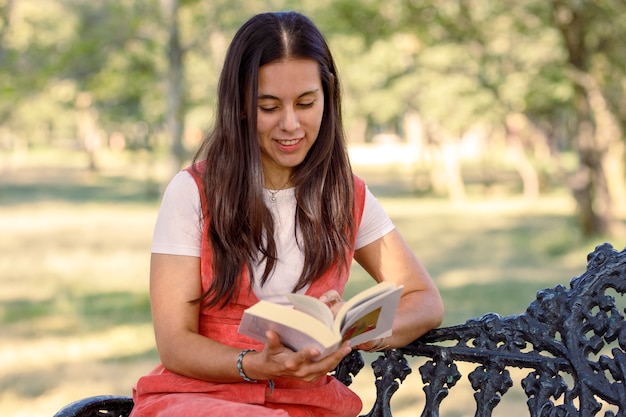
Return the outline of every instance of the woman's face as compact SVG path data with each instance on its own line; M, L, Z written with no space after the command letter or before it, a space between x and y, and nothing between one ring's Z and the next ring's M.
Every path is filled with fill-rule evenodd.
M318 136L324 110L324 95L317 61L306 59L289 59L264 65L259 69L257 123L257 131L261 152L262 162L266 179L266 186L272 188L283 188L291 173L292 169L302 163Z

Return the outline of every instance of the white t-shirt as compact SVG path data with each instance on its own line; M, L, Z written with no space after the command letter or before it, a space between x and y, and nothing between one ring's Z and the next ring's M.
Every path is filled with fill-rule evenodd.
M155 253L201 257L202 223L202 212L198 187L191 175L186 171L181 171L174 177L165 190L154 230L151 252ZM284 294L292 292L299 278L304 260L304 256L295 238L295 211L296 207L295 187L274 192L276 202L272 201L270 193L264 193L265 202L274 216L275 224L275 240L279 257L273 272L264 286L260 286L258 280L254 280L253 290L260 299L282 303L287 303ZM356 236L356 249L362 248L394 230L394 225L380 204L367 188L362 220ZM252 272L255 277L261 277L264 269L264 263L258 263ZM305 288L299 292L306 292Z

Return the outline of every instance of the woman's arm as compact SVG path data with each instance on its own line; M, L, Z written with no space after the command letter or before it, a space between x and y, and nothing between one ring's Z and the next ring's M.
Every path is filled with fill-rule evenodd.
M242 380L236 365L237 358L241 350L226 345L198 334L200 304L188 302L201 297L200 261L199 257L158 254L152 254L150 276L150 293L155 334L158 351L163 365L168 370L194 378L217 382L237 382ZM339 362L350 350L347 344L334 354L319 361L312 361L318 353L313 349L304 349L298 352L293 352L281 344L275 333L269 332L269 339L262 352L245 354L242 366L245 373L250 379L265 380L284 376L310 381L334 369Z
M403 291L393 327L393 335L385 339L385 344L392 348L406 345L430 330L440 325L443 318L443 304L437 288L429 274L413 253L398 231L394 229L383 237L357 250L354 256L355 260L378 282L387 281L404 286ZM365 350L375 347L377 341L358 346Z

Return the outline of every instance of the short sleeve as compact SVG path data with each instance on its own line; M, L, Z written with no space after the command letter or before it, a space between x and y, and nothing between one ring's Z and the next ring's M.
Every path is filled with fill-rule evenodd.
M373 242L391 232L395 227L393 223L378 200L375 197L367 187L366 192L366 196L362 219L360 226L357 232L356 245L355 249L359 249Z
M201 257L202 212L198 187L191 175L185 171L180 171L169 183L164 193L154 230L151 251L153 253Z

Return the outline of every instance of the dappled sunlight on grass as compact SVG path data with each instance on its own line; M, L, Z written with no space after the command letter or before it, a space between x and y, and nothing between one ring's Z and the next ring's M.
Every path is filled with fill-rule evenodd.
M39 370L51 369L65 363L83 362L88 363L115 357L121 355L131 355L151 350L154 346L154 340L152 326L149 322L138 325L119 325L103 331L89 332L68 336L38 335L36 344L21 338L3 338L5 343L0 348L0 360L3 364L3 373L14 374Z
M148 371L157 361L154 345L153 331L150 322L139 325L120 325L103 331L84 332L70 336L52 336L43 334L34 338L3 337L3 342L0 346L0 362L2 369L0 376L0 414L19 416L50 416L63 405L82 397L104 393L130 395L130 389L138 377Z
M137 291L145 291L147 284L147 274L150 238L156 215L156 208L136 207L120 207L112 204L104 205L74 205L61 203L37 203L15 207L0 207L0 229L4 231L0 239L0 269L3 273L1 280L6 283L10 283L0 295L0 299L10 299L27 295L34 298L45 298L57 293L63 288L92 291L112 286Z

